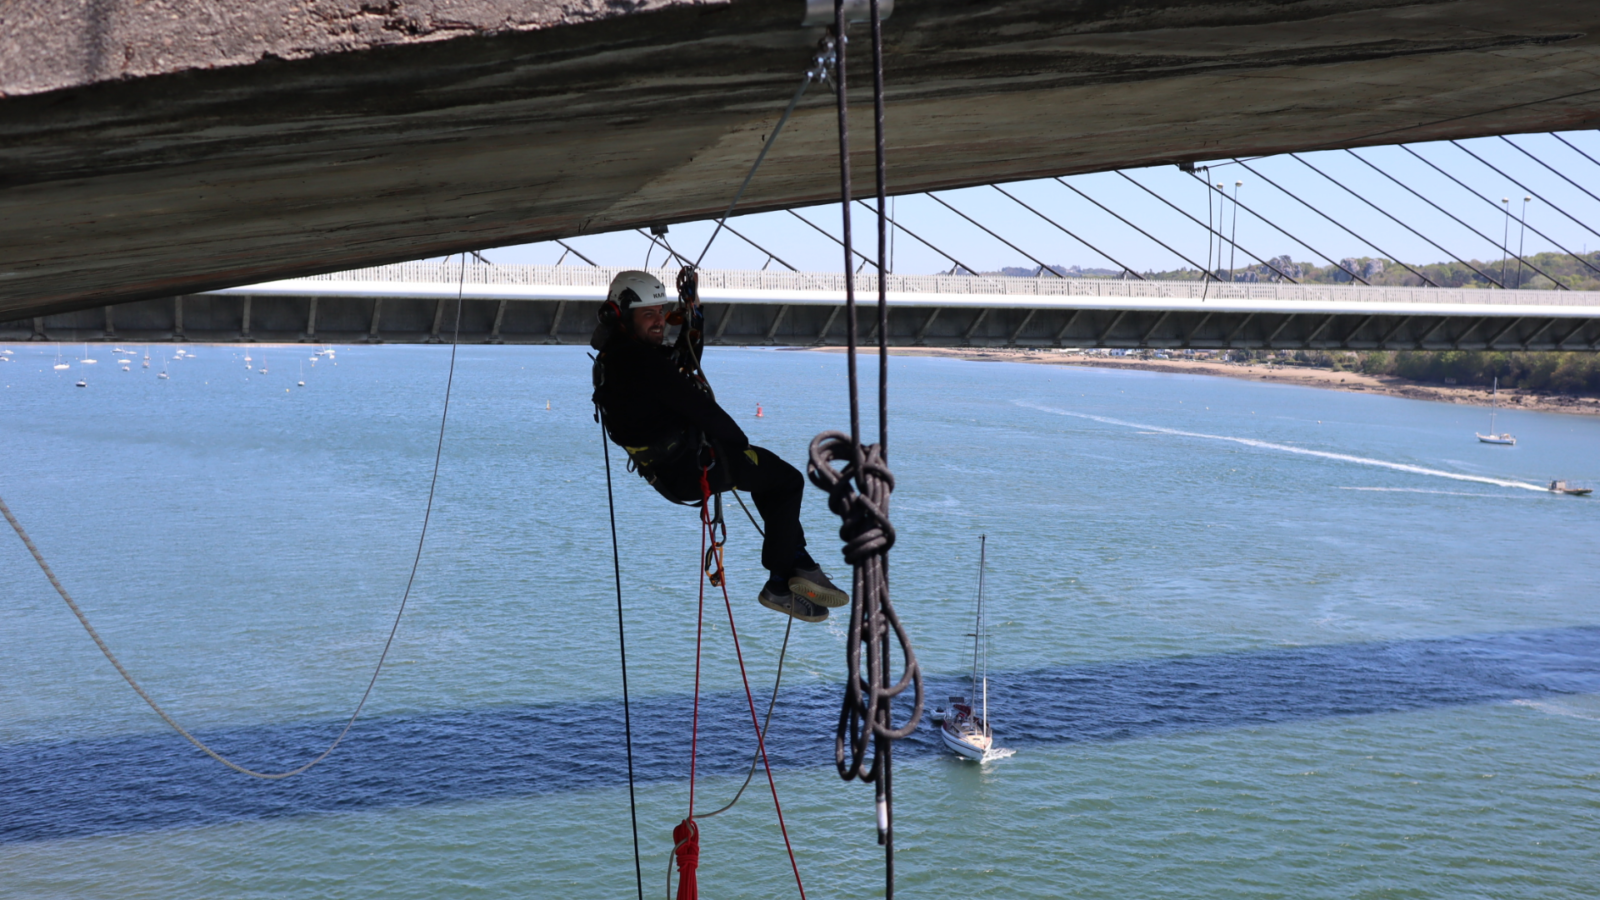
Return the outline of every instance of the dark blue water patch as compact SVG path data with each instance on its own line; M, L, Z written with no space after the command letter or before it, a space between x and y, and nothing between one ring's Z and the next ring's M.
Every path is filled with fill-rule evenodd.
M303 776L267 783L226 770L170 732L81 741L0 744L0 843L17 843L344 811L413 806L448 801L525 796L621 785L628 778L620 701L544 704L365 719L333 756ZM1591 626L1444 639L1351 644L1002 672L990 676L990 701L1003 721L1003 744L1097 742L1600 691L1600 628ZM831 766L837 688L812 686L781 693L767 745L775 768ZM645 783L686 779L692 702L689 697L665 697L633 703L635 777ZM203 737L221 752L254 767L292 766L320 751L343 723L329 721L282 726L257 726L207 733ZM700 775L743 775L754 746L749 710L743 693L717 693L701 699ZM941 753L930 725L896 750L904 759ZM965 687L963 678L929 678L929 704Z

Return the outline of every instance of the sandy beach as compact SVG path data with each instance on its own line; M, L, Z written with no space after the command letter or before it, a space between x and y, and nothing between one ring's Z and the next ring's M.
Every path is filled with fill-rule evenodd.
M1316 368L1259 364L1251 365L1201 359L1145 359L1081 355L1076 353L1019 349L963 348L890 348L891 355L939 356L973 360L1128 369L1248 379L1327 389L1382 394L1430 401L1488 407L1491 393L1487 387L1425 384L1398 378ZM1501 388L1500 405L1513 409L1593 415L1600 415L1600 398L1544 394ZM825 352L843 352L841 347L815 348ZM875 354L877 348L866 348L864 352Z

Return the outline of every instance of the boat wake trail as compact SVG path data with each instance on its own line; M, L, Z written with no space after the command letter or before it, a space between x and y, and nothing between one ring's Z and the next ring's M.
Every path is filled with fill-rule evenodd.
M1015 755L1016 750L1008 748L993 748L985 752L980 762L987 763L1007 758Z
M1049 413L1135 429L1144 432L1235 443L1246 446L1363 465L1378 467L1409 473L1502 487L1542 492L1547 490L1544 486L1512 480L1453 472L1365 457L1306 448L1248 438L1209 434L1134 422L1091 414L1074 412L1023 400L1014 400L1015 405Z

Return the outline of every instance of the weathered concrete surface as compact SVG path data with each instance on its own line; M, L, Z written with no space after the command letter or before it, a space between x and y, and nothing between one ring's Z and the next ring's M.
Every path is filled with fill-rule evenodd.
M48 0L3 6L0 38L0 319L178 294L475 248L715 215L798 82L818 32L799 29L800 0L621 4L499 0L283 0L233 5L187 0ZM1566 0L1123 2L904 0L887 26L892 190L903 192L1195 158L1592 126L1600 115L1600 5ZM825 202L836 192L832 103L822 92L808 98L749 193L748 211ZM857 185L870 191L869 122L857 118ZM865 45L855 42L856 86L865 86Z

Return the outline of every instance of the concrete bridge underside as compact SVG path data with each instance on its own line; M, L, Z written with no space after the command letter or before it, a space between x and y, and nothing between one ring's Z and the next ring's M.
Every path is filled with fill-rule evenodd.
M794 88L820 32L800 28L801 0L385 0L275 0L219 6L206 0L37 0L0 10L0 319L23 318L499 245L709 217L719 212ZM886 27L892 191L901 192L1235 155L1592 126L1600 116L1600 4L1569 0L1135 0L1112 4L1047 0L903 0ZM826 91L805 101L748 195L747 212L826 202L837 194L835 123ZM856 185L871 191L869 118L856 116ZM866 87L864 41L855 41L856 89ZM866 92L855 91L857 113L868 111Z
M986 306L894 306L889 317L889 340L893 346L1202 349L1341 349L1594 350L1600 347L1600 307L1566 310L1485 309L1477 312L1295 310L1282 303L1278 309L1264 310ZM455 319L455 298L255 296L211 293L58 314L0 325L0 340L49 340L67 342L191 342L422 343L449 342ZM467 299L462 307L460 340L465 343L584 345L589 338L598 304L591 300ZM710 344L753 346L844 345L845 321L843 305L707 302L707 331ZM862 342L876 342L872 309L862 308Z

